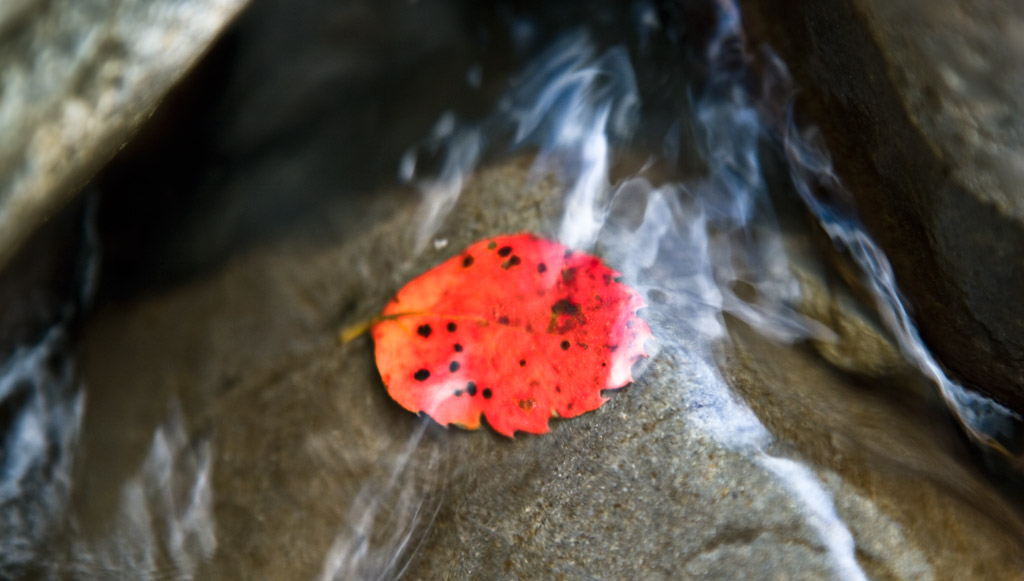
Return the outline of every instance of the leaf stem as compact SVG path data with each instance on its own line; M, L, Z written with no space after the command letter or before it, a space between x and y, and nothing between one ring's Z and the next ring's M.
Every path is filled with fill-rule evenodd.
M344 345L364 334L377 324L384 321L394 320L407 315L420 315L424 312L404 312L402 313L395 313L387 315L378 315L369 319L358 322L342 329L339 333L340 344Z
M339 333L339 339L341 344L344 345L357 338L366 332L381 319L379 316L366 320L362 321L344 328Z

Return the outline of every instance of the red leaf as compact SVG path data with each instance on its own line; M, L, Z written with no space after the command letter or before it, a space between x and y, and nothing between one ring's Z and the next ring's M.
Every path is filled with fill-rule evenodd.
M372 329L378 367L391 397L408 410L425 412L442 425L452 423L471 430L479 427L481 412L495 431L511 437L517 429L536 434L548 431L548 417L572 417L599 408L606 400L600 391L622 387L632 381L631 365L646 354L642 345L651 335L648 325L635 314L645 304L637 291L617 281L618 274L592 255L571 251L558 243L524 233L477 242L453 258L408 283L386 307Z

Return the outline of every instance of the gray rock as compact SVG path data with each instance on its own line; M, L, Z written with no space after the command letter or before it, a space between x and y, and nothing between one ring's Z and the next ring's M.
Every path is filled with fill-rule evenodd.
M111 158L154 109L173 83L186 73L229 20L246 4L245 0L137 0L123 1L101 0L46 2L39 0L17 0L0 6L0 133L5 137L0 143L0 269L9 261L26 237L58 209L105 163Z
M1003 2L832 0L824 2L744 2L745 26L755 43L767 42L777 49L794 73L800 93L796 111L822 127L838 173L856 199L859 213L890 259L900 286L913 308L915 320L926 343L954 377L1018 410L1024 409L1024 306L1019 299L1024 275L1024 197L1020 196L1021 155L1024 150L1021 85L1024 74L1020 36L1024 17L1020 4Z
M481 170L469 183L454 210L421 256L413 252L420 213L398 193L379 200L400 207L389 220L355 240L307 242L298 235L237 257L217 271L163 293L104 308L88 329L79 354L89 391L82 441L83 464L71 516L78 540L65 559L78 564L96 562L100 547L127 529L116 518L126 484L151 454L151 436L165 418L167 401L180 402L192 450L209 449L216 549L196 569L199 578L394 577L403 572L410 578L599 578L820 579L856 576L860 569L871 578L924 579L1007 578L1022 571L1022 528L1015 512L974 473L940 407L911 403L880 391L852 385L801 346L777 345L732 320L728 328L735 342L719 344L720 376L705 340L676 319L669 300L644 311L661 343L633 385L615 392L604 407L578 418L553 422L551 434L507 439L488 431L447 430L406 412L387 397L376 371L369 337L339 347L337 329L373 315L404 282L482 236L525 229L551 233L560 210L558 185L549 180L529 184L523 160ZM186 523L183 500L173 511L156 504L142 527L158 545L164 520ZM757 418L730 394L726 381L751 403Z

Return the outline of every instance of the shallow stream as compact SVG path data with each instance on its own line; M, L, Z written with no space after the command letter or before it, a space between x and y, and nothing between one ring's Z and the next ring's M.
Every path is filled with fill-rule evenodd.
M645 1L623 9L601 6L585 17L570 9L478 10L455 4L332 7L305 1L276 29L286 7L257 2L164 111L187 120L177 129L159 123L65 210L79 225L73 293L51 300L52 324L7 357L1 372L0 574L21 578L625 578L1007 578L1024 573L1024 531L1014 455L1020 417L948 380L917 334L884 255L864 231L812 125L795 121L790 75L768 48L746 46L737 7L722 1L692 4L692 23L682 28ZM337 330L374 315L404 282L481 237L531 230L600 255L644 295L655 340L633 372L637 380L592 414L553 422L550 435L514 437L444 428L401 409L386 397L367 337L339 346ZM281 53L265 53L272 38Z

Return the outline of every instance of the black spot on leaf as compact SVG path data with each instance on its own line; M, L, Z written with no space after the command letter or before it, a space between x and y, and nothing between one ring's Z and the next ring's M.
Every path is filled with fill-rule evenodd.
M551 308L552 313L556 315L561 315L574 316L580 313L580 306L568 299L561 299L554 303Z
M502 269L507 270L512 267L521 264L521 259L517 255L513 255L507 260L501 263L500 266Z

